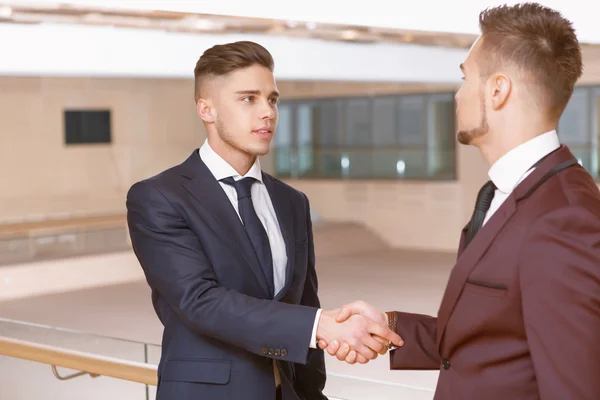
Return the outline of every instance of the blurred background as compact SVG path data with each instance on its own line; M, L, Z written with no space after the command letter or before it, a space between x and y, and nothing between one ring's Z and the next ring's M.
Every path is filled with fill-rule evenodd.
M195 112L193 69L203 51L216 44L249 39L264 45L275 58L275 73L282 96L279 124L270 154L261 159L262 168L307 194L312 205L321 300L325 309L361 298L381 308L435 314L456 255L459 233L470 217L477 190L487 178L487 167L477 150L455 144L456 123L454 97L461 83L460 65L478 34L478 13L486 7L504 3L491 1L372 1L357 3L337 1L82 1L0 2L0 387L0 399L154 399L156 365L159 359L162 328L151 307L150 293L129 242L125 217L125 194L132 184L185 160L205 139L204 127ZM582 43L585 72L560 122L559 135L593 176L599 178L600 76L600 27L583 1L543 1L572 20ZM327 393L333 399L433 399L437 371L389 371L387 356L366 365L350 366L329 358ZM378 277L365 281L366 270Z

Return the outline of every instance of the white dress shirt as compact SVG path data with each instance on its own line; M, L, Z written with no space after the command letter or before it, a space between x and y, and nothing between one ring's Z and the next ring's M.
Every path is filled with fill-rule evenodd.
M484 221L484 225L499 208L512 192L516 186L524 180L536 168L531 168L536 162L548 154L560 147L559 139L556 131L554 130L538 136L518 146L507 153L495 162L489 170L488 175L497 188L493 199Z
M235 181L248 177L252 177L258 181L251 188L251 196L253 205L258 216L267 233L269 240L273 262L274 289L277 295L284 286L286 278L287 255L285 243L276 215L274 208L267 189L263 182L260 163L258 158L247 173L243 176L239 175L237 171L212 149L207 139L199 150L199 154L202 160L213 175L218 181L241 219L238 208L238 199L236 189L232 186L219 181L232 176ZM321 310L316 315L309 347L316 348L316 331Z

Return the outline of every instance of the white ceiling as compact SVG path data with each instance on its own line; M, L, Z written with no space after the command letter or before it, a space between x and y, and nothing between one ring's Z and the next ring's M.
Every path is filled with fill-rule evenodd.
M406 31L425 31L423 36L408 34L408 42L390 42L358 43L253 33L195 33L69 23L35 23L31 24L11 23L0 24L0 37L15 39L2 41L0 60L0 75L121 76L193 78L193 67L203 51L216 44L240 40L254 40L264 45L275 57L277 79L302 80L319 80L459 83L461 75L458 67L468 52L464 44L458 48L417 45L432 32L478 34L478 15L481 9L502 3L478 0L371 0L353 3L346 0L130 0L11 1L4 3L0 0L0 21L4 9L10 18L11 9L1 4L47 6L54 9L59 4L69 4L81 7L103 7L115 9L172 11L289 21L327 23L395 29ZM600 25L595 14L579 0L553 0L542 3L560 10L573 21L582 41L600 43ZM469 43L469 39L456 37L457 42ZM303 29L319 31L309 25Z
M437 32L478 34L478 13L487 7L505 4L515 4L519 1L457 0L372 0L356 2L345 0L207 0L202 1L184 0L73 0L59 2L46 0L23 0L10 3L33 4L47 4L66 3L84 6L97 6L126 9L174 11L224 15L344 24ZM540 3L560 11L573 22L581 41L591 43L600 43L600 25L593 4L598 4L596 0L545 0Z
M23 25L19 24L0 24L0 37L19 39L2 41L0 61L0 75L106 76L121 76L193 79L193 70L196 62L203 51L216 44L240 40L253 40L263 45L272 53L275 60L275 74L278 79L300 80L367 81L390 82L428 82L453 83L460 82L459 64L464 60L467 50L399 44L378 43L370 44L346 43L311 39L252 34L198 34L97 26L54 24Z

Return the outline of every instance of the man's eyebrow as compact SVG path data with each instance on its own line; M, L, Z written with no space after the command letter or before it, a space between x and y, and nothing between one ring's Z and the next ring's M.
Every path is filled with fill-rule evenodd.
M260 95L262 91L258 90L241 90L235 92L236 94L255 95ZM275 91L271 91L271 96L279 97L280 96L279 92Z

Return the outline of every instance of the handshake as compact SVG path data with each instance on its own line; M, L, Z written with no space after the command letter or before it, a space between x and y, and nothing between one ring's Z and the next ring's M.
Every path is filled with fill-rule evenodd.
M362 301L357 301L335 310L327 311L323 310L319 319L316 336L319 348L327 351L330 355L335 356L341 361L345 361L350 364L360 363L365 365L368 361L376 359L379 354L384 355L393 346L399 347L403 345L401 337L396 333L389 329L389 321L386 313L381 312L374 307Z

